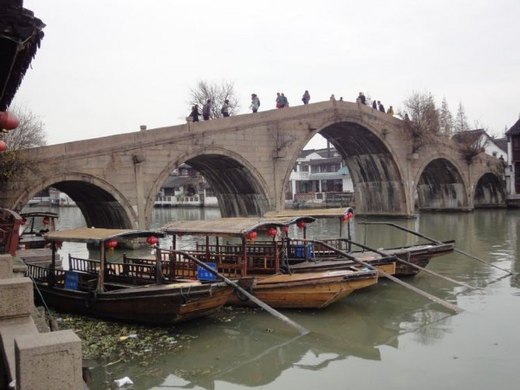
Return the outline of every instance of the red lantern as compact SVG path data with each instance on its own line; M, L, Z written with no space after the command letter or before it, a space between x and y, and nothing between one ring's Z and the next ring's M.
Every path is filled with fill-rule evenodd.
M345 222L349 220L353 217L353 214L350 210L348 213L343 215L342 218L343 221Z
M42 221L42 222L44 225L48 225L50 221L48 216L45 216Z
M114 249L118 244L116 240L114 239L110 239L112 240L109 240L105 242L105 246L110 249Z
M251 231L246 234L246 239L249 240L254 240L257 236L257 235L256 231Z
M302 229L305 228L306 224L303 220L298 220L297 222L297 226Z
M9 130L15 129L19 125L19 121L17 117L14 115L8 112L0 112L0 129L4 129Z
M2 140L0 140L0 153L6 151L7 149L7 144Z
M155 236L151 235L153 236L148 236L146 240L146 242L150 245L156 245L159 241L159 239Z
M267 230L267 235L274 238L275 236L276 238L277 233L277 229L274 227L269 227Z

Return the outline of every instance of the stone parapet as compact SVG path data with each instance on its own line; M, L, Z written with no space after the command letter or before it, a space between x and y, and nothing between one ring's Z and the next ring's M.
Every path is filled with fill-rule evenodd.
M8 254L1 254L0 257L0 279L4 279L9 278L12 276L12 256Z
M0 299L0 320L12 318L30 316L33 309L33 286L32 281L28 278L9 278L9 279L0 279L0 295L3 299Z
M16 373L17 390L52 389L83 389L82 370L81 340L72 330L65 330L48 333L15 337Z

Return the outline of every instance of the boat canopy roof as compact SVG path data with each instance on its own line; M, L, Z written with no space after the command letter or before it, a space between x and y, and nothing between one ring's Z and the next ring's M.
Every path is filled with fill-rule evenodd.
M41 217L45 217L58 218L58 214L53 212L47 211L34 211L32 212L25 212L20 214L20 216L24 218Z
M271 227L278 227L287 226L302 221L308 223L312 222L316 219L306 216L300 217L275 217L271 218L259 217L245 217L223 218L212 220L196 220L176 221L166 224L161 229L167 233L181 235L185 234L196 235L221 236L242 236L252 231L260 229L261 230Z
M52 241L78 242L93 243L100 243L110 239L116 239L120 238L129 239L133 238L154 236L159 237L165 237L164 233L160 231L150 230L113 229L101 228L89 228L85 227L83 228L79 228L68 230L53 231L45 234L44 236L47 240Z
M278 212L272 211L265 213L264 217L269 218L279 218L283 217L287 218L292 217L301 217L305 216L317 218L328 218L341 217L348 214L349 212L353 214L353 209L350 207L342 208L328 208L314 209L310 208L304 209L288 209Z

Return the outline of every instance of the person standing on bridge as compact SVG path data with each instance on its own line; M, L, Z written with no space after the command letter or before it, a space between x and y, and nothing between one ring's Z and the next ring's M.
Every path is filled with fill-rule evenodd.
M277 96L275 101L276 103L276 108L282 108L282 100L280 92L277 92Z
M374 100L372 102L372 108L376 110L377 110L377 102L378 101Z
M364 94L362 93L364 92L359 92L358 99L357 97L357 102L362 103L360 104L366 105L366 98Z
M379 101L377 102L379 111L385 113L385 109L383 104Z
M221 112L224 118L225 117L229 117L229 101L227 98L224 102L223 106L222 104Z
M387 110L387 114L391 115L392 117L394 114L393 108L394 107L390 106L389 107Z
M190 117L192 118L192 122L199 122L199 116L201 115L199 111L198 106L196 103L192 108L191 112L189 116Z
M206 121L210 119L211 109L211 101L209 98L206 103L203 106L202 111L203 119Z
M260 106L260 100L256 94L254 92L251 96L251 103L250 108L251 108L253 113L256 113L258 110Z
M308 91L309 90L305 90L305 91L302 97L303 104L306 105L309 103L310 99L310 95Z
M289 103L287 97L283 94L285 93L281 93L281 108L288 107L289 107Z

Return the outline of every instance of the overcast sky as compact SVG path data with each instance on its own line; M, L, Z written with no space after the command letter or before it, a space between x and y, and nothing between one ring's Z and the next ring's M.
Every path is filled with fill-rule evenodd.
M432 92L439 105L444 96L453 114L461 101L471 125L477 121L499 136L519 119L520 109L520 0L371 0L367 1L335 0L180 1L170 0L24 0L24 7L33 11L46 25L42 45L24 79L14 102L29 109L44 121L49 145L53 144L138 130L144 124L151 128L183 124L189 112L189 91L200 79L218 83L224 80L233 82L241 104L241 113L248 112L251 92L258 93L262 103L260 110L273 109L276 91L284 92L292 105L301 104L301 96L306 88L310 91L312 102L327 100L332 93L352 102L360 91L398 110L413 91Z

